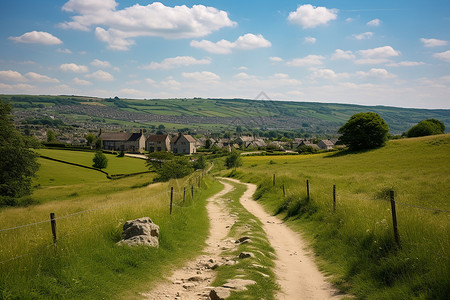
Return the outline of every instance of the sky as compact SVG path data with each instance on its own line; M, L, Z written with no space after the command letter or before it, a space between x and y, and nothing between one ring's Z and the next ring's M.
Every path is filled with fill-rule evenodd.
M272 100L285 100L442 109L450 109L450 0L389 0L367 1L358 0L302 1L237 0L179 1L113 0L5 0L0 2L0 94L76 95L143 99L166 98L236 98L255 99L262 91Z

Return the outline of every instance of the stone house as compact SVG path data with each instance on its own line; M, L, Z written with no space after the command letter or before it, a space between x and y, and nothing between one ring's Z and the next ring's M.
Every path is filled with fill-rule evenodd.
M327 139L328 140L322 140L317 143L319 144L317 144L320 149L326 150L330 150L334 148L335 144L331 140Z
M109 132L101 133L99 137L102 141L102 146L104 150L120 151L131 152L137 152L141 153L144 151L146 139L144 134L142 130L138 133L116 132Z
M304 140L305 141L300 142L300 143L297 148L301 146L310 146L314 149L318 150L320 149L318 145L317 144L313 144L312 142Z
M175 153L176 154L192 154L196 152L196 140L190 135L185 135L180 133L180 134L172 138L171 142L170 143L171 152Z
M154 152L165 151L170 152L171 150L170 143L171 145L170 136L167 134L159 134L155 135L149 135L146 141L146 150L150 152Z

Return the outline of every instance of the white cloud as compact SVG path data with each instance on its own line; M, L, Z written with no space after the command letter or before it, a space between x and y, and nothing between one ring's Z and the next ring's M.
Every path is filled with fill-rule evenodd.
M372 32L364 32L366 33L357 34L353 34L352 37L358 40L371 39L373 37L374 33Z
M0 80L12 81L19 82L24 82L28 80L20 73L16 71L10 70L6 71L0 71Z
M35 86L27 84L11 84L13 85L8 84L0 83L0 90L11 93L28 93L32 92L35 88Z
M380 47L371 49L364 50L360 50L359 49L358 54L362 57L354 62L360 64L377 64L389 62L389 58L396 57L400 55L400 51L398 51L394 49L390 46L382 46L384 47Z
M387 64L387 66L392 67L410 67L423 65L425 64L424 62L406 61L401 61L403 62L393 63Z
M441 60L446 62L450 62L450 50L447 51L433 54L433 58L434 57Z
M40 31L31 31L33 32L28 32L18 37L9 37L10 40L21 43L30 43L48 45L56 45L64 43L58 38L49 33Z
M231 53L233 49L247 50L251 50L259 48L266 48L271 46L271 43L267 40L260 34L256 35L249 33L239 37L236 41L232 42L223 39L215 43L207 40L196 41L196 40L191 41L190 45L193 47L202 49L209 52L219 54L227 54Z
M177 81L170 76L171 77L166 78L166 80L160 82L161 86L175 90L179 90L181 85L181 83Z
M205 71L201 71L203 72L182 73L182 75L184 78L196 80L196 81L207 82L212 83L220 81L220 77L216 74L211 72Z
M78 65L74 63L69 63L65 64L61 64L59 68L62 71L66 72L81 73L85 73L89 71L87 66L82 65Z
M368 71L369 72L364 72L360 71L356 73L358 76L366 78L368 77L370 78L387 79L394 78L397 76L396 75L389 73L387 70L383 69L373 68Z
M246 80L255 78L255 76L250 75L244 72L240 72L242 73L239 73L233 76L234 79L241 80Z
M336 49L334 53L331 58L331 59L335 60L340 59L354 59L355 57L355 56L352 51L348 50L349 51L345 51L340 49Z
M289 13L288 20L293 23L301 26L304 28L313 28L322 25L326 24L330 21L337 19L337 15L338 11L337 9L328 9L325 7L315 7L310 4L306 4L298 7L296 11Z
M420 40L424 45L426 47L431 47L444 46L448 44L448 42L444 40L433 39L429 39L421 38Z
M287 62L286 64L290 66L301 67L308 66L319 65L323 64L323 59L324 61L325 57L318 55L309 55L303 58L297 58Z
M304 43L311 44L315 44L317 40L316 38L312 37L305 37L304 39Z
M116 11L117 3L113 0L70 0L61 8L65 11L79 14L72 17L72 21L61 23L61 28L90 31L92 27L96 27L95 32L97 38L108 44L108 48L115 50L127 50L135 43L133 38L147 36L165 37L170 39L187 38L195 38L205 36L224 27L231 27L237 24L229 19L227 12L202 5L195 5L190 8L185 5L170 7L158 2L144 6L137 4Z
M269 57L270 60L274 62L280 62L284 61L282 58L278 57Z
M67 54L72 54L72 51L69 49L63 49L59 48L58 50L57 48L57 52Z
M80 79L76 77L73 79L73 83L77 85L83 86L87 86L92 84L92 83L86 80Z
M301 81L291 78L290 77L288 74L282 73L277 73L269 77L270 83L274 84L277 86L286 86L284 85L292 86L301 85Z
M60 81L58 79L49 77L50 76L43 75L33 72L29 72L24 75L27 77L27 78L33 81L45 83L59 83Z
M84 76L87 78L92 78L101 81L113 81L114 79L114 78L111 74L107 72L102 70L99 70L95 72Z
M176 56L178 57L164 59L161 63L155 62L151 62L151 63L147 65L141 66L141 68L146 69L161 69L165 70L194 65L201 65L208 64L212 63L210 58L198 59L195 58L190 56Z
M347 17L345 21L347 22L351 22L355 19L349 17L348 19Z
M247 70L248 68L244 66L242 66L235 69L239 70Z
M350 74L346 73L337 73L333 70L329 69L317 69L319 70L314 70L313 74L311 75L311 79L322 79L331 80L347 78L351 76Z
M376 27L381 25L382 21L379 19L374 19L370 21L367 24L368 26L372 26Z
M90 64L96 67L103 68L107 68L111 67L111 64L107 61L102 61L98 59L94 59Z

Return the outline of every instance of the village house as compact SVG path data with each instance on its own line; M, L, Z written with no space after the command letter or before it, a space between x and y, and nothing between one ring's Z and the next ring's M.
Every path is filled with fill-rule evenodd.
M171 151L170 144L171 144L170 137L168 134L159 134L155 135L149 135L146 141L146 150L151 153L152 152L166 151L169 152Z
M319 148L325 150L329 150L333 149L335 144L331 140L327 139L328 140L323 140L319 141L317 145L318 145Z
M196 152L196 146L195 148L196 143L195 139L190 135L185 135L180 133L180 134L172 138L170 145L171 151L176 154L192 154Z
M320 148L317 144L313 144L313 143L309 141L304 140L302 141L301 141L297 148L301 146L309 146L313 148L314 149L319 150Z
M138 133L116 132L110 132L100 133L99 137L102 142L102 146L104 150L120 151L133 152L138 152L142 153L145 148L145 144L146 140L142 130Z

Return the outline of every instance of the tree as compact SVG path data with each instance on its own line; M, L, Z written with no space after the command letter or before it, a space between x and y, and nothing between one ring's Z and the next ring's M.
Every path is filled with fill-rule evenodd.
M46 132L47 138L47 142L55 142L56 140L56 134L52 129L48 129Z
M225 165L228 169L233 168L236 170L236 168L242 166L242 158L239 152L238 152L234 150L226 157L225 164Z
M415 137L426 136L430 135L443 134L445 131L445 126L441 121L434 119L428 119L420 122L414 126L406 133L407 137Z
M385 121L377 114L372 112L365 113L359 113L352 116L346 124L339 129L338 133L343 134L339 139L342 143L348 146L350 150L373 149L384 145L387 140L389 128Z
M206 149L210 149L211 147L211 141L208 137L208 139L206 139L205 143L205 147Z
M207 165L207 162L204 155L201 155L193 164L194 169L205 169Z
M94 134L90 133L85 136L87 143L88 146L90 146L94 145L96 138Z
M184 177L194 172L193 164L189 160L187 157L177 157L173 159L168 161L167 161L162 164L161 168L157 169L156 171L159 175L159 180L166 181L173 178L175 179Z
M22 136L12 123L10 118L11 106L0 100L0 188L0 204L12 205L16 204L15 199L32 193L32 180L39 168L37 161L37 154L28 148L37 144L33 145L33 140Z
M157 151L159 152L153 152L148 155L147 161L146 165L151 169L155 170L156 171L161 168L164 162L171 160L175 157L174 156L171 152Z
M97 151L93 159L94 164L93 165L94 168L102 169L107 167L108 161L108 160L105 155L101 151Z

